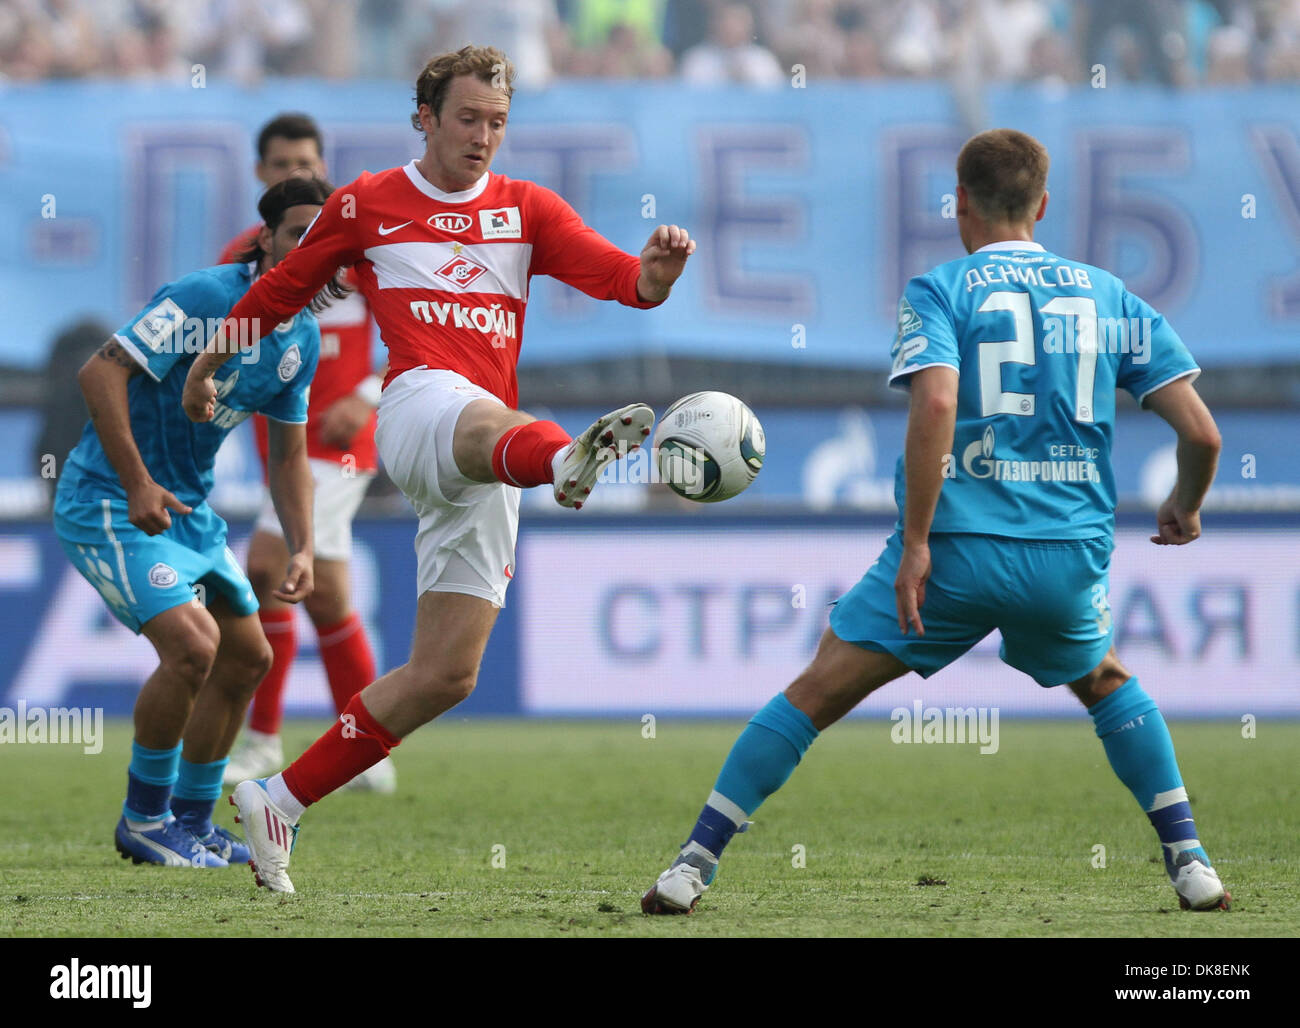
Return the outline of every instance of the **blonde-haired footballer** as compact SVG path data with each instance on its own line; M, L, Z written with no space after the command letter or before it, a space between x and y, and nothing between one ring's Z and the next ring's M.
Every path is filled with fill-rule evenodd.
M293 891L287 871L295 828L302 811L383 758L405 736L469 695L493 624L514 572L520 489L550 484L560 505L580 509L605 465L640 445L650 432L654 413L642 403L614 409L573 440L556 424L518 412L516 371L531 277L548 274L593 296L644 309L664 302L695 246L679 226L658 225L638 257L624 252L596 233L553 191L488 170L507 130L513 70L506 56L494 48L469 46L434 58L417 77L415 125L426 137L422 158L340 187L292 256L256 284L227 320L232 326L275 325L283 313L299 308L341 266L351 266L388 347L390 368L379 406L377 440L384 467L417 511L417 620L410 661L372 682L349 702L338 723L279 775L241 783L232 795L248 834L259 883L275 891ZM196 361L185 390L185 410L196 421L211 417L214 373L229 356L219 336Z

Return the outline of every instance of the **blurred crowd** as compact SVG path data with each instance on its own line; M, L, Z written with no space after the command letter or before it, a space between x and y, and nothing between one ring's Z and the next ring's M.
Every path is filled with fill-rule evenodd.
M19 81L91 77L189 82L200 64L204 74L251 84L268 75L412 79L430 54L472 42L499 46L516 62L519 86L539 89L558 78L675 78L698 84L776 85L803 73L804 80L940 77L1011 82L1068 83L1095 80L1099 64L1110 81L1146 81L1180 88L1300 79L1300 0L698 0L0 0L0 80Z

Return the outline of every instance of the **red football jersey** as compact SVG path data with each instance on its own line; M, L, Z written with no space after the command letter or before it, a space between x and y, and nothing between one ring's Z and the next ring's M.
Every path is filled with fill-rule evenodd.
M456 193L442 192L422 177L413 160L408 165L361 177L334 192L295 250L255 283L229 314L229 319L257 319L257 325L273 326L306 304L337 267L351 266L390 354L388 380L419 365L458 372L513 408L517 406L517 366L530 278L547 274L596 297L643 309L658 306L637 296L640 259L619 249L583 223L575 211L553 191L532 183L488 172L472 188Z
M345 449L334 446L321 439L322 414L338 399L354 392L359 384L372 373L370 314L355 274L349 267L343 277L354 291L342 300L333 300L328 308L316 315L321 333L321 350L317 371L311 386L306 431L309 457L341 463L351 454L357 471L368 472L378 469L375 439L376 418L374 413ZM230 242L221 254L221 263L232 263L252 244L261 227L260 223L247 229ZM257 445L265 467L268 453L268 432L265 418L259 415L253 418Z

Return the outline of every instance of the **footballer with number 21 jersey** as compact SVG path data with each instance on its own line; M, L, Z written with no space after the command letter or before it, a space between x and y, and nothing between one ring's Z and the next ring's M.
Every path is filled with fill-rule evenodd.
M1049 253L1033 239L1033 227L1046 213L1048 156L1041 144L1021 132L999 128L969 139L957 159L958 226L967 254L909 281L900 302L889 384L910 392L907 440L895 477L900 519L882 554L857 585L837 602L812 665L754 716L729 755L688 841L641 901L646 913L688 913L713 879L722 850L767 796L782 785L819 734L878 688L912 670L926 678L953 662L996 629L1002 633L1001 659L1047 688L1067 683L1089 712L1113 769L1146 813L1162 845L1166 871L1184 908L1225 908L1229 899L1200 841L1167 728L1155 703L1115 655L1108 591L1116 496L1110 459L1117 387L1166 420L1179 436L1177 485L1158 512L1155 544L1186 544L1200 536L1199 508L1213 478L1220 442L1212 417L1191 386L1199 368L1166 320L1106 271Z

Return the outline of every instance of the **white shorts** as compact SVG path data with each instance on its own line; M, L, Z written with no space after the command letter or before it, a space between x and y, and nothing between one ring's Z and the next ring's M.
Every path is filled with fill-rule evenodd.
M372 472L355 472L345 475L343 465L332 461L313 458L309 460L315 485L313 509L314 555L320 559L346 561L350 559L352 546L352 521L374 477ZM283 531L268 489L254 529L283 538Z
M513 575L521 489L498 482L478 483L463 475L453 460L453 434L462 411L472 401L483 398L501 404L499 399L456 372L420 367L401 373L383 392L378 409L376 441L386 472L414 507L420 521L415 541L417 560L417 596L429 591L456 592L480 597L499 607L504 606L506 589Z

